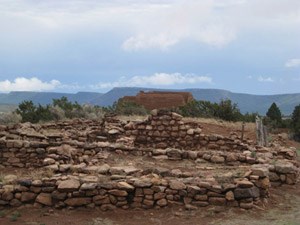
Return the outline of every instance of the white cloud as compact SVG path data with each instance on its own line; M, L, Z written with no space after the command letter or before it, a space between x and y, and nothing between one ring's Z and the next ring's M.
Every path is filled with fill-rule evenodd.
M157 48L165 50L169 47L175 45L179 40L175 38L169 37L168 36L164 34L159 34L161 35L150 37L148 37L144 35L140 35L133 37L131 37L125 41L122 45L122 48L127 51L135 51L143 49Z
M235 29L229 22L227 18L223 18L214 11L214 9L217 3L211 0L204 0L202 1L178 1L172 4L162 6L154 9L150 14L140 17L139 23L135 24L133 35L123 42L122 48L128 51L135 50L133 51L155 48L165 50L176 44L186 40L192 40L204 44L217 47L222 47L233 41L236 37Z
M212 83L212 78L208 76L201 76L193 74L189 74L173 73L170 74L166 73L155 73L155 74L148 76L134 76L128 79L125 78L127 77L123 77L116 82L112 82L100 83L96 85L89 86L93 89L104 89L116 87L124 87L129 86L127 87L140 86L155 86L153 87L162 86L168 86L184 84L191 84L208 83Z
M20 91L48 91L53 90L58 87L61 83L57 80L52 80L49 82L44 82L35 77L29 78L22 77L18 77L12 81L8 80L0 81L0 88L1 92Z
M259 82L274 82L274 79L271 77L267 77L259 76L258 79Z
M285 64L285 67L291 68L294 67L299 67L300 65L300 58L294 58L296 59L292 59L288 60Z
M233 41L235 38L236 40L236 34L233 28L227 28L220 26L211 26L204 28L196 34L196 38L194 38L200 42L205 43L205 44L217 47L222 47Z
M142 0L131 0L123 1L117 0L107 1L99 0L53 1L47 0L38 2L27 0L2 0L0 6L0 26L2 33L0 39L11 40L11 37L18 40L12 43L28 43L28 40L42 40L41 44L46 42L41 38L50 39L68 38L68 35L75 36L107 29L127 35L127 37L121 45L124 50L133 51L155 48L164 50L184 41L191 40L212 46L222 47L234 41L242 31L255 33L259 30L272 29L279 32L288 32L281 27L293 30L300 25L300 0L294 0L277 1L271 0L191 0L187 1L181 0L154 0L150 1Z

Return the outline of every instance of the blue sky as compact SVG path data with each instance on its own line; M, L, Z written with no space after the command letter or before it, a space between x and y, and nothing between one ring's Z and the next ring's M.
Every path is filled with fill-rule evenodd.
M225 89L235 92L258 94L300 93L300 0L294 0L180 0L113 0L109 1L99 0L0 0L0 92L21 91L45 91L68 92L86 91L105 92L114 87L132 86L166 88L212 88Z

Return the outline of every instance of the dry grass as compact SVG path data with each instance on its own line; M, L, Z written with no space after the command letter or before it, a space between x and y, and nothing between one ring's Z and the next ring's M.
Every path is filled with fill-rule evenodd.
M40 180L43 178L49 178L53 176L54 174L54 172L52 170L48 169L33 169L35 170L13 169L15 170L11 170L5 171L5 170L0 173L0 182L3 181L5 176L10 174L15 175L19 178L29 178L35 180Z
M195 122L201 124L213 125L225 127L229 129L236 130L241 130L243 122L231 122L213 118L196 118L184 117L183 120L185 122ZM146 119L148 117L146 116L142 116L135 115L131 116L118 116L118 120L119 119L122 121L142 121ZM245 123L245 129L246 133L248 131L250 132L255 130L255 123Z
M229 128L232 129L238 130L241 129L243 122L231 122L218 119L210 118L190 118L186 117L188 118L183 118L183 121L186 122L191 122L202 123L207 124L216 125ZM255 130L255 123L245 123L245 131Z

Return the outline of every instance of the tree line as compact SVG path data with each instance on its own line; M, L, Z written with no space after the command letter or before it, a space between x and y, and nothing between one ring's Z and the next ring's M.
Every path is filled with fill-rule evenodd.
M65 97L61 98L52 100L52 104L44 105L44 106L40 104L36 105L31 101L24 101L20 103L14 113L18 115L21 119L21 122L29 122L36 123L46 121L69 119L76 118L101 119L105 113L114 113L120 115L146 115L150 113L142 106L132 102L124 101L115 102L112 106L106 107L87 105L81 105L77 102L71 102ZM232 121L255 122L256 117L260 115L257 113L241 113L237 104L228 99L224 99L217 103L213 103L209 101L199 100L201 101L194 100L186 104L186 105L171 109L171 110L180 114L185 117L214 118L221 119L227 121ZM269 129L288 128L294 133L294 138L300 140L300 104L296 106L290 119L283 119L282 113L276 103L272 103L266 114L263 118L264 123Z
M59 99L52 99L52 103L44 106L40 104L36 105L31 101L24 101L19 104L18 107L14 113L15 113L21 116L21 122L29 122L34 123L50 121L56 121L66 119L80 118L95 119L101 118L103 114L103 108L98 106L85 105L81 105L77 102L72 102L67 99L67 97L63 97Z

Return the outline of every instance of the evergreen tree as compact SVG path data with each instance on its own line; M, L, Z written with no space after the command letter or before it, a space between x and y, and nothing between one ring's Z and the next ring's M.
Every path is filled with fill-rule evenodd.
M218 105L218 110L216 114L217 117L227 121L237 121L241 119L242 115L236 103L232 103L231 100L227 99L222 99Z
M23 102L19 104L18 109L16 109L16 113L22 116L22 122L27 122L36 123L40 120L39 119L36 114L37 107L36 109L36 107L32 101L23 101Z
M270 121L274 123L274 121L277 126L279 126L281 124L282 120L282 116L281 112L279 108L274 101L268 110L266 114L266 115L269 119Z
M296 106L293 112L292 117L292 127L294 131L295 135L295 139L300 140L300 105Z

